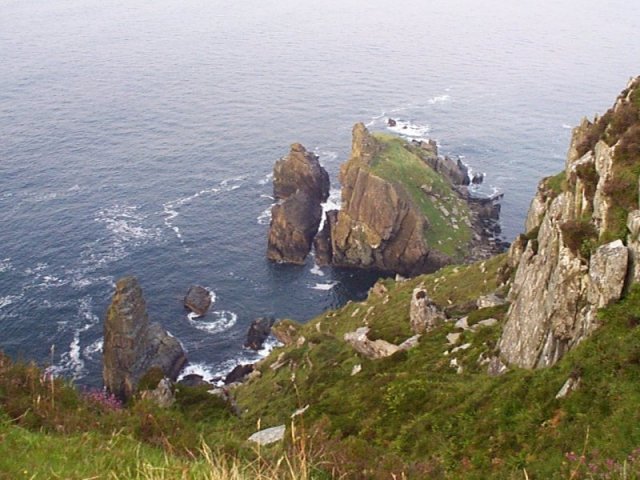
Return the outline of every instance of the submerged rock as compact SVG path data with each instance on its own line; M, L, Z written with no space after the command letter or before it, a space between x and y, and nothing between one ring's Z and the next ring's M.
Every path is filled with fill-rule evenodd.
M109 391L122 399L129 399L136 390L139 381L147 371L154 367L160 368L166 377L175 380L187 360L185 353L179 341L156 323L150 323L141 289L135 277L126 277L116 282L116 289L104 323L103 374L104 384Z

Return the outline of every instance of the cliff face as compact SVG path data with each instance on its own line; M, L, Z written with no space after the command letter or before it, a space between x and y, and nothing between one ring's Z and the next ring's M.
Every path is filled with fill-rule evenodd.
M503 361L525 368L545 367L553 364L598 326L597 309L619 299L628 284L638 280L640 213L638 209L638 175L640 171L640 76L632 81L607 113L592 123L586 120L573 131L572 140L563 174L543 180L533 201L526 222L527 234L516 241L510 251L509 260L515 271L509 298L511 304L499 346Z
M175 380L187 359L179 341L168 333L159 324L149 322L146 306L140 286L134 277L125 277L117 282L112 302L108 310L104 326L103 371L103 378L106 388L112 393L123 399L129 399L135 391L140 378L152 367L160 367L167 377Z
M302 264L309 252L320 223L322 214L321 203L327 200L329 193L329 176L320 164L316 155L307 151L301 144L292 144L290 153L275 163L274 170L274 197L281 202L273 206L268 239L267 256L271 261Z
M398 138L370 134L362 124L356 124L353 129L352 153L349 161L342 166L340 176L342 187L342 208L338 213L327 216L327 228L316 241L316 245L321 247L321 260L326 261L325 256L329 254L332 265L363 268L374 268L410 275L431 271L454 261L464 261L474 241L481 238L474 230L475 218L464 196L453 188L453 183L468 183L466 170L458 168L454 161L439 159L434 144L409 144Z

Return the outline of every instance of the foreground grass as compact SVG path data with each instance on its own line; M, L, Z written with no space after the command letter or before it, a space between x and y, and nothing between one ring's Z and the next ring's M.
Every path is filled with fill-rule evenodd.
M622 301L600 312L602 327L553 367L542 371L513 370L499 377L487 376L485 360L494 354L506 307L477 309L472 301L499 288L498 278L505 256L463 267L453 267L403 282L388 280L365 300L326 313L305 325L296 325L298 342L275 351L257 367L262 375L233 390L242 416L231 415L226 406L202 389L179 390L177 405L164 411L138 399L122 410L92 403L63 381L46 378L34 365L15 364L0 355L0 478L281 479L389 479L393 478L540 479L640 478L640 287L635 287ZM408 306L411 291L421 284L439 306L448 310L453 319L466 314L470 325L489 317L498 319L496 325L459 332L450 321L422 337L416 348L379 360L369 360L354 352L343 340L343 334L367 323L373 337L397 343L410 336ZM245 441L254 430L284 424L289 428L284 442L258 451ZM568 378L580 379L579 388L562 399L555 397ZM452 332L462 333L455 346L470 345L455 352L445 337ZM292 420L292 413L305 409Z

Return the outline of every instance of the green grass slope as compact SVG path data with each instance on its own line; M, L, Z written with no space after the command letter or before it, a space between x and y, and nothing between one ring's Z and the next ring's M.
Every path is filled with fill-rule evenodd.
M468 224L470 217L468 205L453 191L449 182L436 172L423 160L409 149L405 140L388 134L376 133L372 135L382 148L373 161L371 167L372 173L394 184L409 195L412 200L428 221L429 225L425 232L425 240L430 245L454 259L463 260L466 245L471 241L472 232ZM427 195L422 188L426 184L435 195Z
M386 281L369 298L326 313L304 325L295 325L299 341L275 351L257 367L261 375L232 390L242 415L238 417L205 389L178 388L176 405L164 411L138 398L124 409L80 393L62 380L50 381L38 368L0 357L0 478L356 478L461 478L468 479L639 478L640 427L640 287L633 288L622 301L600 312L602 327L552 368L534 371L512 370L499 377L488 376L485 361L494 351L501 329L506 306L478 310L473 303L479 296L499 290L505 256L470 265L451 267L403 282ZM435 302L455 319L465 314L472 325L486 318L497 318L497 325L464 331L455 346L470 345L454 352L446 336L457 330L451 320L421 338L416 348L378 360L365 359L343 341L343 334L366 324L371 328L370 337L398 343L409 337L409 299L414 288L423 284ZM288 427L285 443L257 449L245 441L252 431L284 423ZM562 399L555 397L568 378L580 379L579 388ZM306 410L292 419L292 413L307 406Z

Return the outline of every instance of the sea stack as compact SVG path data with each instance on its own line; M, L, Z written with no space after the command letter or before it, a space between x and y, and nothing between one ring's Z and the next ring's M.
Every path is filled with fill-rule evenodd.
M311 248L312 243L321 222L322 210L321 204L327 200L329 193L329 177L326 171L320 164L317 156L298 143L291 145L290 153L275 163L274 170L274 196L278 203L272 207L272 217L268 236L267 259L284 263L303 264Z
M128 400L135 392L139 381L149 369L155 367L160 368L166 377L175 380L187 360L185 353L179 341L172 336L157 323L150 323L142 291L136 277L124 277L117 282L112 302L107 312L104 327L103 378L106 389L123 400Z

